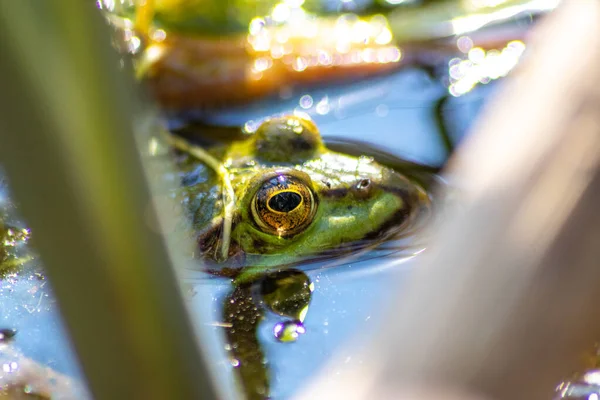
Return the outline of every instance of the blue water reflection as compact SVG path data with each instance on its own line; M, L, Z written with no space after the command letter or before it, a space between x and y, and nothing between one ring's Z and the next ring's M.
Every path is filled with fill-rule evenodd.
M438 101L447 94L447 90L440 82L421 70L411 69L396 74L338 87L298 90L282 102L264 101L248 107L195 116L215 124L232 125L243 125L249 121L253 124L268 116L281 113L306 112L318 123L325 140L335 137L366 141L399 157L423 164L441 167L449 156L435 119L435 108ZM381 307L389 298L402 289L412 269L418 266L419 256L408 259L380 258L344 263L335 268L311 270L306 272L315 286L310 307L304 323L307 332L292 343L279 343L273 333L273 327L283 319L275 314L267 314L259 329L259 340L264 348L271 373L271 394L273 399L287 399L297 392L326 365L331 355L343 347L349 353L341 357L348 363L361 363L359 344L352 348L343 345L359 336L366 339L376 327L384 326L387 316L382 314ZM449 97L443 106L446 128L453 142L459 143L468 131L485 102L494 90L494 85L480 87L460 98ZM212 321L219 321L222 314L222 303L228 292L228 284L218 284L210 288L216 301L212 310ZM198 298L192 301L193 307L200 307L203 300ZM224 329L216 326L215 331Z
M197 111L186 114L186 117L198 118L217 125L235 125L242 126L249 121L254 124L268 116L294 112L303 112L309 115L319 126L325 140L331 137L339 137L367 141L392 153L401 158L429 165L442 165L448 154L439 136L439 130L434 117L436 101L448 94L447 88L437 79L431 77L424 69L407 69L397 73L348 84L321 88L299 89L284 93L282 98L265 100L243 108L234 108L217 112L211 111ZM484 100L489 94L493 85L481 86L462 98L450 98L446 108L447 120L454 139L459 140L468 129ZM176 118L171 123L176 126L180 120ZM311 99L307 108L306 97Z
M317 122L326 141L330 138L345 138L368 142L401 158L426 165L442 166L449 155L440 135L440 129L435 119L435 108L438 101L449 93L440 81L423 70L408 69L393 74L344 85L306 89L284 89L281 98L262 101L247 107L208 113L195 112L194 116L216 124L241 125L279 113L306 112ZM393 265L391 259L375 259L359 262L350 262L333 269L313 270L307 272L315 287L311 305L305 320L306 333L293 343L279 343L273 335L273 326L281 319L270 314L260 327L259 338L264 347L272 374L272 399L285 399L298 391L306 381L323 367L331 355L356 334L367 337L375 326L381 326L386 317L380 313L380 306L391 296L402 288L406 278L419 261L419 256ZM57 305L46 283L33 278L39 266L23 272L14 281L4 280L0 291L0 328L15 328L19 330L13 345L26 356L69 376L79 376L79 370L60 318ZM452 141L459 142L471 126L481 107L494 90L492 84L479 87L460 98L449 98L444 107L445 120ZM211 321L217 325L221 318L222 302L231 286L226 280L200 281L193 277L186 282L192 286L201 285L212 293L210 301L193 295L189 302L198 315L211 314ZM357 347L345 357L348 363L359 363ZM227 371L232 367L224 360L214 360L220 370ZM214 331L220 335L222 327L214 326Z

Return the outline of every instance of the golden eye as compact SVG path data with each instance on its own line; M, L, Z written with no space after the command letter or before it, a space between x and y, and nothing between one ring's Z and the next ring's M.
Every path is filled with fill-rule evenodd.
M312 222L317 206L315 197L310 187L310 178L303 179L289 174L280 173L265 180L258 189L252 201L252 215L255 222L263 231L285 237L301 232Z

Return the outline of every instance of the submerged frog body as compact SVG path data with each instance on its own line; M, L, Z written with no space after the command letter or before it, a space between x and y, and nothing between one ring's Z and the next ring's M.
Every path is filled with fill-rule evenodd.
M427 201L427 196L421 188L396 171L378 164L368 157L356 157L331 151L324 144L317 128L312 121L294 116L267 119L247 140L234 142L226 147L217 147L207 151L191 148L179 155L179 165L182 170L183 200L189 210L198 241L201 256L206 259L239 267L253 267L253 271L263 271L332 252L363 247L374 239L382 239L401 230L418 210L420 204ZM180 150L186 148L179 143Z

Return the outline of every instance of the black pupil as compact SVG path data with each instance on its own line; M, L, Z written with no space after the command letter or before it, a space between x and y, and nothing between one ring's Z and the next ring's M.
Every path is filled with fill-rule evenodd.
M271 209L278 212L289 212L293 210L298 207L301 202L301 196L294 192L282 192L275 195L269 199L268 204Z

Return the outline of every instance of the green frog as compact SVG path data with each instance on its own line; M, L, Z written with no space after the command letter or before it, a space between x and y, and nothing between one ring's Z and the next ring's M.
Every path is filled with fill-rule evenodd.
M176 136L172 136L172 145L179 150L176 159L179 167L182 189L178 195L188 211L198 244L198 255L210 264L238 268L238 282L248 281L267 272L321 257L350 252L384 240L406 228L428 201L428 196L421 187L394 170L379 164L369 157L357 157L328 150L313 120L298 116L284 116L266 120L243 140L235 141L226 146L218 146L207 149L194 146Z

